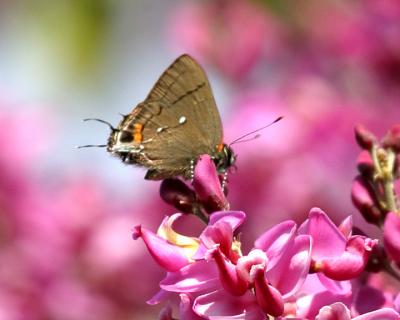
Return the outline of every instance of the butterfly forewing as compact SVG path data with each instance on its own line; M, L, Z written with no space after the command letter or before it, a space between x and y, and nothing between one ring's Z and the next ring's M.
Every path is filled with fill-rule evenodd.
M142 133L141 143L143 149L136 159L137 164L146 166L150 169L146 178L159 179L179 175L188 176L191 159L195 161L200 154L213 154L217 145L222 142L222 127L220 118L208 80L204 72L197 62L187 55L182 55L163 73L145 100L135 108L124 123L126 130L135 130L135 126L142 125Z

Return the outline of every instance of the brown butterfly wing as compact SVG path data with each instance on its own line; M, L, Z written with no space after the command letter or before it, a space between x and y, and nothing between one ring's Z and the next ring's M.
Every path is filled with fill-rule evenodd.
M143 156L138 158L138 163L149 168L146 179L161 179L181 175L188 177L190 170L190 162L202 154L213 154L217 145L222 142L222 125L210 85L204 72L197 62L188 55L182 55L163 73L143 103L133 110L130 123L138 123L143 124L142 136Z

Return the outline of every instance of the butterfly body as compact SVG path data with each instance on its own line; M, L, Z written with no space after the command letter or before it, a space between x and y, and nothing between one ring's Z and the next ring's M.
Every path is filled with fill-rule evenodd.
M107 144L107 151L120 158L127 164L134 164L148 168L146 179L157 180L179 176L189 179L193 171L193 164L201 154L208 154L213 158L218 170L222 172L234 164L235 156L231 148L222 142L222 127L220 118L208 80L203 70L195 60L187 55L182 55L172 63L170 67L163 73L145 100L134 108L132 112L124 117L117 128L113 128Z

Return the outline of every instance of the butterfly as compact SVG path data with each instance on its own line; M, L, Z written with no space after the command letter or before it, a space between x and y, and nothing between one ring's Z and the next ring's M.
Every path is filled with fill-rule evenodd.
M193 178L194 164L201 154L208 154L213 160L219 173L226 172L228 168L234 165L236 157L232 149L223 142L223 134L221 120L209 82L205 73L199 63L189 55L183 54L174 61L162 74L144 101L138 104L129 114L125 115L116 128L110 125L111 131L106 147L109 153L120 158L125 163L141 166L148 169L144 179L153 180L158 180L180 176L186 179Z

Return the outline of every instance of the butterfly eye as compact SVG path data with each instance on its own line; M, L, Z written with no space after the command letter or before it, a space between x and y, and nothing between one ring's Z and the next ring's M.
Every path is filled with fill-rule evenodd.
M133 140L133 136L131 132L124 130L125 131L121 131L120 134L119 138L120 142L122 142L127 143L132 141Z

